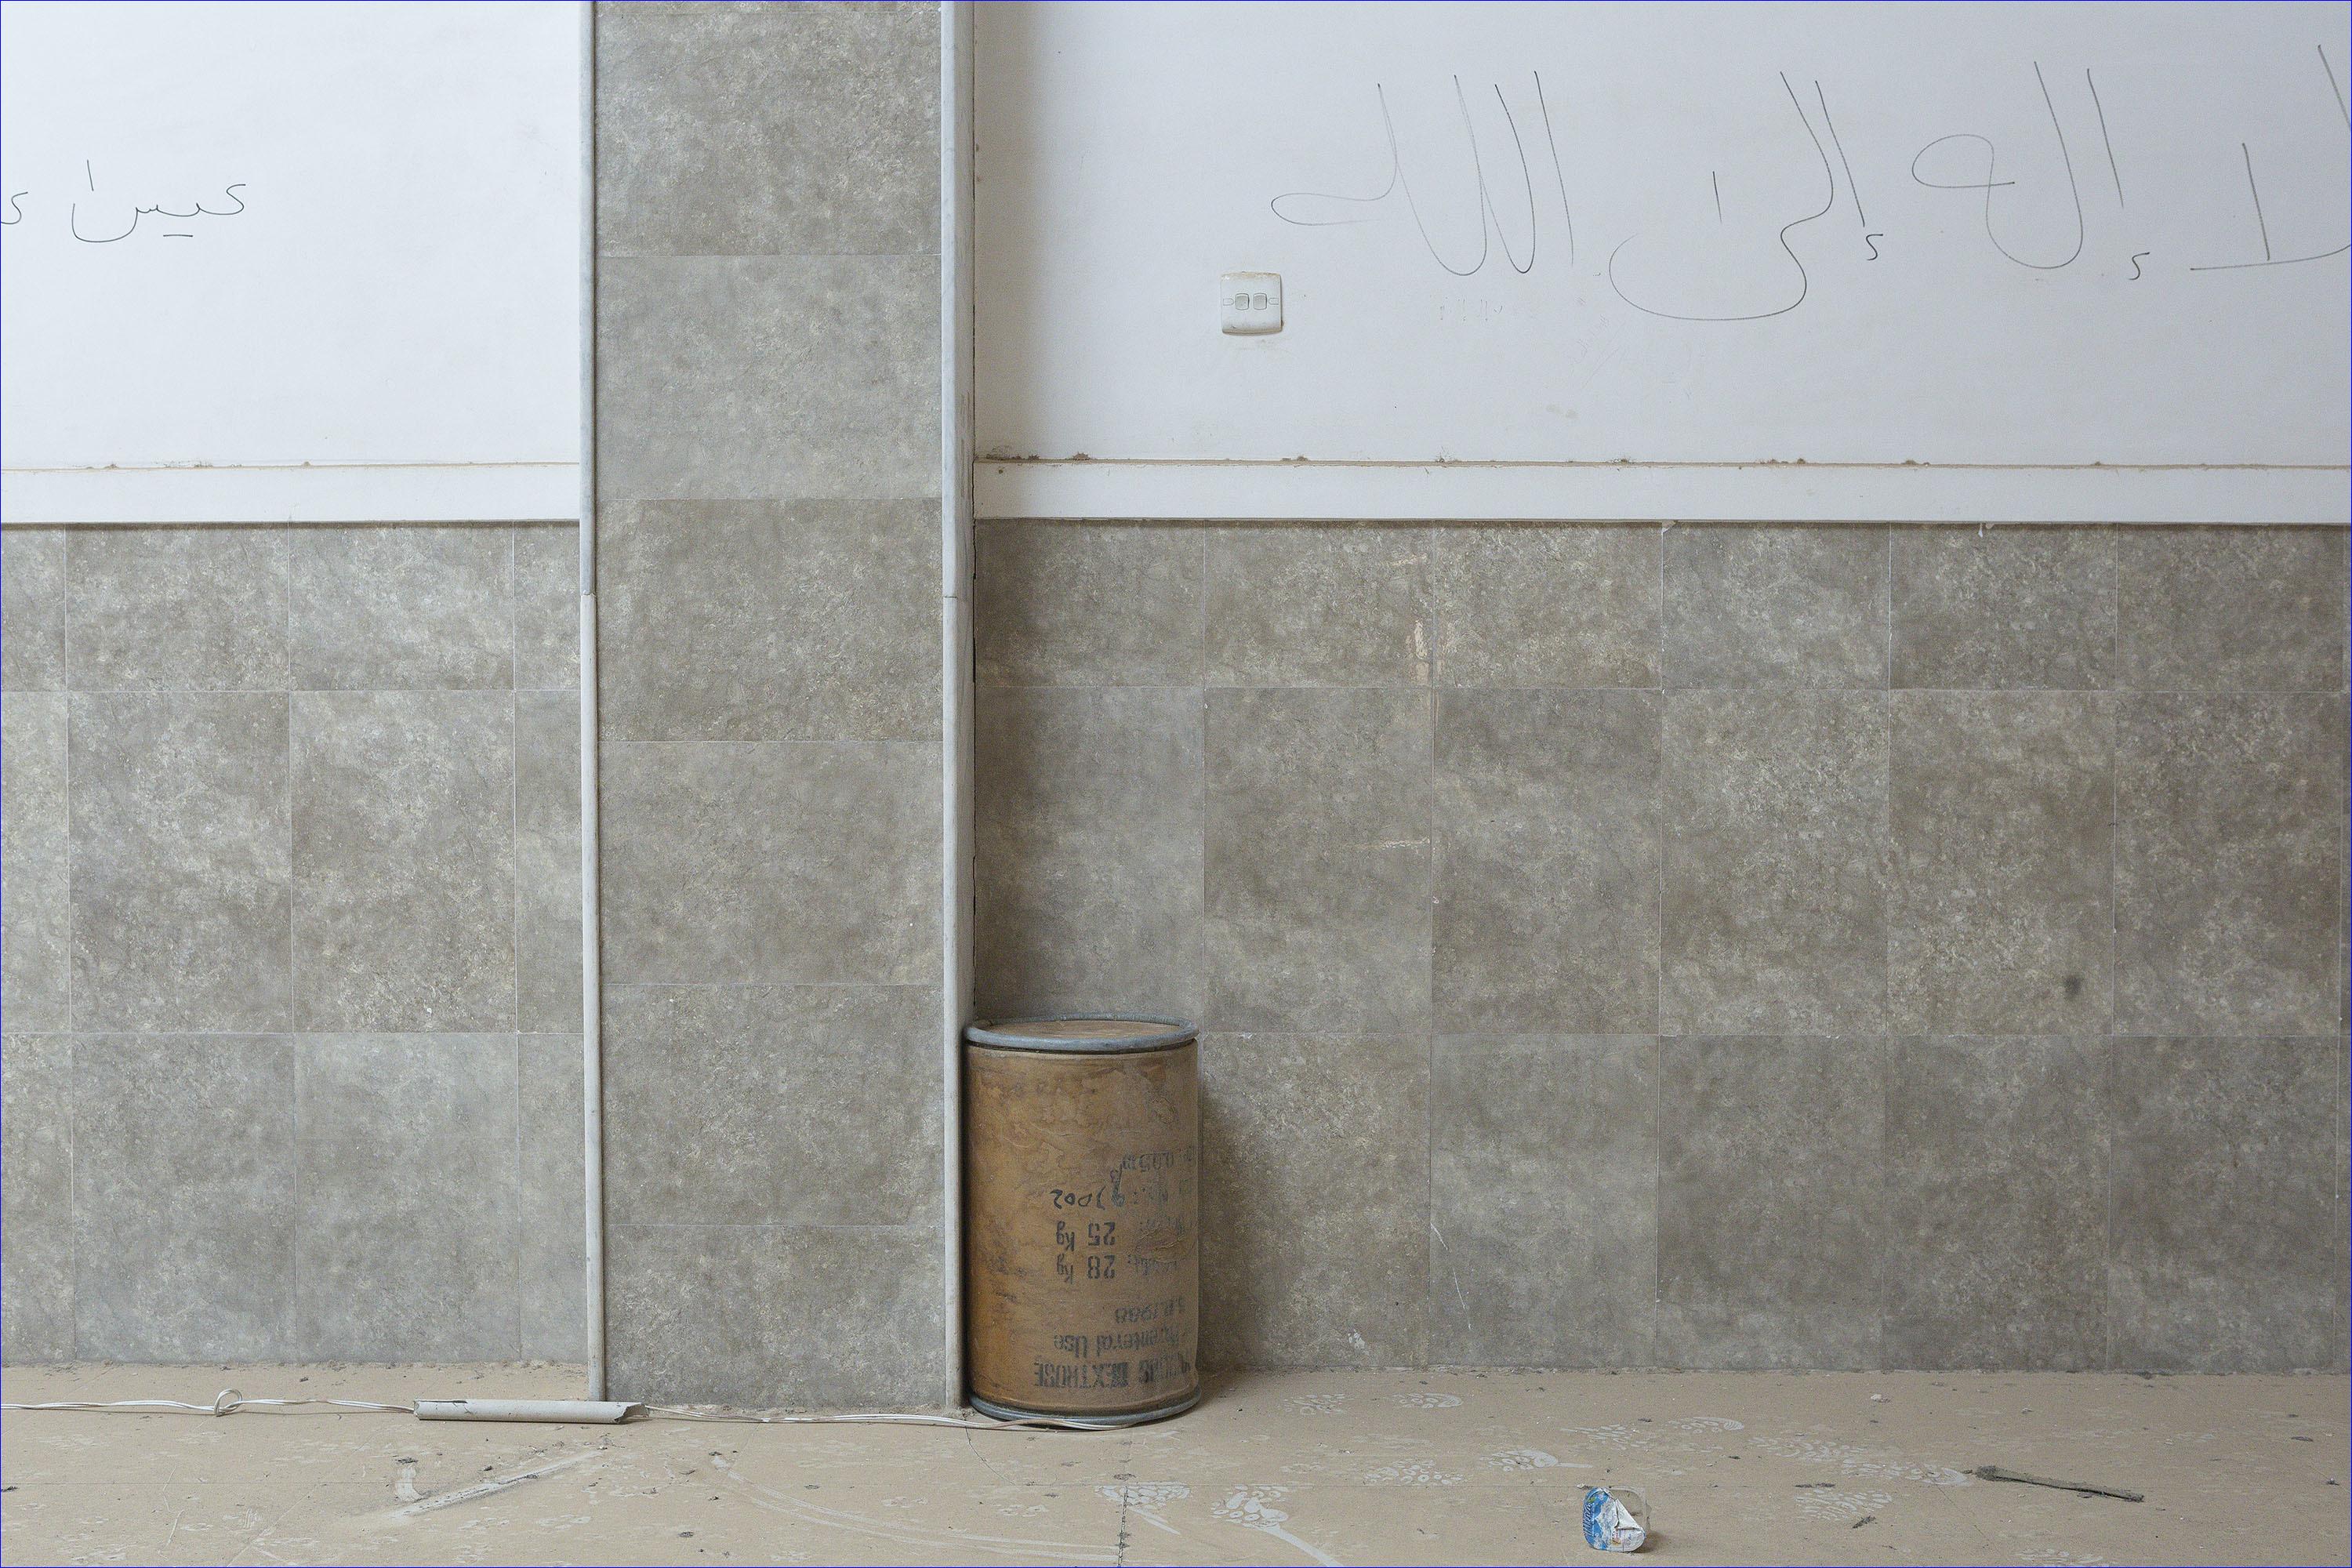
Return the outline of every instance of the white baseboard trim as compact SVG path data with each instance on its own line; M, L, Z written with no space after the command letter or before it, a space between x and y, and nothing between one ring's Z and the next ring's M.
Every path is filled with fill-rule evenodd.
M2343 468L2068 468L1475 463L1415 465L1328 462L982 459L973 468L975 512L982 519L1069 520L1878 521L1968 523L2150 523L2345 524L2352 506L2352 471Z
M0 469L0 523L10 524L162 524L310 522L573 521L579 507L578 464L566 461L501 464L348 464Z

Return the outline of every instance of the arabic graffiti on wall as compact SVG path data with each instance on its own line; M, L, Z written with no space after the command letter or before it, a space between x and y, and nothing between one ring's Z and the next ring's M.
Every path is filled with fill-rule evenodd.
M74 240L89 245L114 245L136 237L195 238L207 220L231 219L247 211L245 182L230 182L196 198L184 195L169 201L159 199L142 205L135 195L121 195L110 186L104 189L93 163L83 162L83 190L68 192L63 201L36 189L7 188L0 199L0 227L14 228L62 216L66 231Z
M1855 226L1847 238L1872 263L1913 238L1872 223L1847 145L1832 113L1832 94L1820 80L1778 76L1790 151L1817 170L1818 192L1792 210L1738 213L1729 221L1752 236L1745 305L1708 310L1677 300L1654 276L1677 241L1579 208L1542 73L1530 70L1516 113L1501 82L1486 84L1504 134L1483 134L1472 116L1472 93L1457 75L1450 83L1463 136L1455 147L1433 147L1401 135L1386 83L1372 85L1385 184L1369 195L1298 190L1274 195L1268 207L1283 224L1313 229L1391 222L1444 274L1464 279L1483 272L1496 255L1520 276L1537 270L1539 240L1556 213L1560 240L1552 252L1577 265L1580 222L1607 246L1602 274L1618 301L1646 315L1685 322L1759 321L1800 309L1814 288L1800 231L1846 206ZM2352 252L2352 240L2335 242L2340 214L2282 214L2265 209L2258 155L2246 141L2233 143L2242 172L2241 241L2235 252L2166 256L2132 243L2136 214L2095 68L2046 73L2041 61L2026 61L2047 124L2024 152L1975 131L1957 131L1927 140L1908 156L1908 183L1980 208L1982 240L2001 261L2038 273L2061 273L2102 246L2138 280L2158 267L2191 274L2233 273L2324 263ZM2343 74L2322 43L2287 85L2309 138L2352 132ZM2010 213L2029 157L2039 179L2063 182L2063 197L2047 209L2061 216L2052 232L2023 237ZM1707 172L1715 226L1727 226L1726 185L1720 171ZM1449 206L1475 223L1433 224L1429 213Z

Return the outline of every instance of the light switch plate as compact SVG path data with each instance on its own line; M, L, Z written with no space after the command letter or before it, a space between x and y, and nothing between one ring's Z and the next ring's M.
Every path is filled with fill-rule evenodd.
M1281 276L1272 272L1244 272L1223 273L1220 282L1220 314L1223 332L1231 335L1263 335L1279 332L1285 325Z

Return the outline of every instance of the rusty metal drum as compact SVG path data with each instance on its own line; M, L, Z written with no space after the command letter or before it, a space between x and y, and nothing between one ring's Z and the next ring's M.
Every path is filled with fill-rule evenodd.
M998 1417L1045 1415L1086 1426L1121 1426L1178 1415L1197 1401L1199 1105L1196 1026L1176 1019L1085 1016L975 1024L965 1032L964 1161L967 1355L972 1406Z

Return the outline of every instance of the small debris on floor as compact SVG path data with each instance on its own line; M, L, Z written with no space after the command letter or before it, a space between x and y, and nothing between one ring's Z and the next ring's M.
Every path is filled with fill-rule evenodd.
M2001 1467L1988 1465L1978 1467L1973 1473L1980 1479L2018 1483L2074 1492L2085 1495L2104 1496L2134 1502L2144 1501L2144 1494L2136 1490L2109 1487L2095 1483L2069 1481L2007 1469Z
M921 1428L777 1426L723 1428L653 1421L587 1434L499 1426L417 1427L390 1413L216 1423L208 1416L9 1412L5 1454L5 1560L462 1563L491 1540L509 1562L756 1563L785 1556L885 1568L975 1561L975 1538L1021 1537L998 1562L1386 1562L1610 1563L1581 1542L1580 1506L1586 1485L1655 1482L1661 1531L1642 1550L1692 1561L1933 1564L2019 1560L2013 1545L2055 1561L2226 1562L2242 1560L2248 1519L2260 1521L2264 1560L2346 1563L2352 1462L2341 1417L2284 1418L2315 1393L2332 1406L2352 1400L2345 1377L2120 1378L2111 1374L1651 1373L1452 1376L1299 1372L1216 1377L1202 1407L1180 1420L1120 1435L932 1433ZM267 1388L376 1399L465 1392L518 1397L569 1391L566 1369L541 1367L11 1368L11 1400L186 1396L205 1409L226 1376ZM2044 1472L2146 1493L2125 1512L2099 1494L1990 1484L1970 1471L1985 1452L2011 1454ZM1446 1445L1461 1484L1365 1487L1368 1467L1400 1462L1404 1444ZM1423 1410L1391 1400L1443 1386L1464 1395L1462 1406ZM394 1494L400 1458L416 1460L414 1503ZM1330 1409L1375 1411L1342 1440ZM89 1485L90 1478L150 1475L153 1483ZM2187 1500L2227 1495L2229 1507L2200 1510ZM1838 1550L1839 1528L1872 1536ZM157 1551L184 1511L173 1552Z

